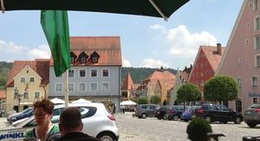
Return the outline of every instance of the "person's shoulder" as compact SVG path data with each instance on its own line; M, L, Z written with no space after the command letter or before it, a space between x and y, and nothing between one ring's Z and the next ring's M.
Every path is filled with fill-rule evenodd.
M33 129L26 132L24 138L24 140L29 140L36 139L35 130L35 128L33 128Z

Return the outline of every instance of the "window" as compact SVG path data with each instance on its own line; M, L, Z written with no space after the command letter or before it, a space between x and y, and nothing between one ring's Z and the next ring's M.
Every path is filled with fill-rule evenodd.
M102 72L102 76L104 77L108 77L109 75L109 70L107 69L103 69Z
M97 63L98 61L98 57L97 56L93 56L92 59L92 63Z
M254 0L254 10L257 11L258 9L258 0Z
M96 83L91 83L91 91L93 91L97 92L98 90L98 84Z
M70 77L74 77L74 70L69 70L68 75Z
M95 69L91 70L91 77L97 77L97 71L98 70Z
M30 77L30 82L34 82L34 77Z
M237 82L240 89L242 85L242 79L241 78L237 78Z
M62 84L61 83L57 83L55 86L55 91L58 92L62 92Z
M257 87L257 77L252 77L251 82L252 87Z
M102 83L102 91L104 92L108 92L109 90L109 84L107 83Z
M74 83L69 83L68 87L69 91L70 92L74 92Z
M79 91L86 91L86 83L79 83Z
M258 103L258 99L257 98L253 98L253 103Z
M257 55L256 58L256 62L255 60L256 64L256 67L260 67L260 55Z
M37 101L40 97L40 92L35 92L35 99L37 99Z
M24 99L29 99L29 95L28 91L25 91L24 94Z
M255 30L260 30L260 17L257 17L255 20Z
M25 82L25 78L23 77L22 77L20 82Z
M81 56L80 58L80 62L81 64L86 63L86 56Z
M255 39L255 49L260 49L260 36L256 36Z
M80 77L85 77L86 75L86 70L80 70Z

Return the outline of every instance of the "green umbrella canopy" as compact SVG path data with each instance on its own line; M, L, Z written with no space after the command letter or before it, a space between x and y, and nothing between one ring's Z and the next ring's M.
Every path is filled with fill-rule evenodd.
M166 20L178 9L190 0L1 0L1 9L6 11L11 10L65 10L86 11L99 12L114 13L123 14L140 15L158 17L162 17Z

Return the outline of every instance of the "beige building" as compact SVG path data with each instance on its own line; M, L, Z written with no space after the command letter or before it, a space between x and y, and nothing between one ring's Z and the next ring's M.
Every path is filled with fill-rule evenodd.
M45 97L48 97L49 77L49 65L50 61L46 59L37 59L34 61L14 61L13 65L8 75L8 79L6 85L6 111L9 112L13 110L20 111L30 106L36 101Z
M223 74L232 76L238 82L239 88L238 100L229 103L229 107L235 110L240 111L244 111L247 107L253 103L260 102L260 86L258 80L260 76L260 0L244 0L239 14L228 42L226 50L219 65L219 67L216 73L218 75L223 75Z

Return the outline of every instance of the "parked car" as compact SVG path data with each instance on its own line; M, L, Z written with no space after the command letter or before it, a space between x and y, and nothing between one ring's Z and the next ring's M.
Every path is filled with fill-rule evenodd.
M244 120L247 125L252 128L256 127L258 123L259 125L260 123L260 103L256 103L251 105L245 110L244 115Z
M170 105L165 105L161 106L157 111L156 109L155 117L158 117L156 118L160 120L163 119L167 119L166 114L168 112Z
M10 123L12 123L16 121L24 118L29 117L33 115L33 107L30 107L18 113L16 113L12 114L7 117L7 121Z
M200 117L206 119L209 123L217 121L224 123L226 123L230 121L234 122L235 124L239 124L241 123L243 119L243 115L239 112L236 112L231 109L230 109L224 105L214 104L202 104L200 108L196 109L194 113L195 117Z
M82 115L83 128L83 132L88 134L89 135L99 138L103 141L118 141L119 137L119 131L116 125L115 119L113 115L110 114L102 103L78 103L76 104L69 104L69 107L78 107ZM34 116L32 116L27 119L22 119L21 122L18 121L13 124L9 127L4 130L0 130L0 137L3 137L4 140L15 140L22 139L26 131L31 130L34 126L35 128L36 124ZM59 121L59 117L61 113L65 108L65 105L57 105L54 109L54 114L52 120L53 123L57 124Z
M190 121L191 120L193 115L194 115L194 111L198 108L200 108L200 106L194 106L196 105L192 106L188 109L183 112L180 118L182 120L186 122Z
M135 112L135 116L139 118L144 118L144 119L148 117L155 117L156 111L156 110L160 108L160 106L155 104L141 104L137 106Z
M184 111L190 108L190 106L178 105L171 105L169 108L168 113L167 111L167 115L166 115L168 120L172 120L176 121L180 119L181 116Z

